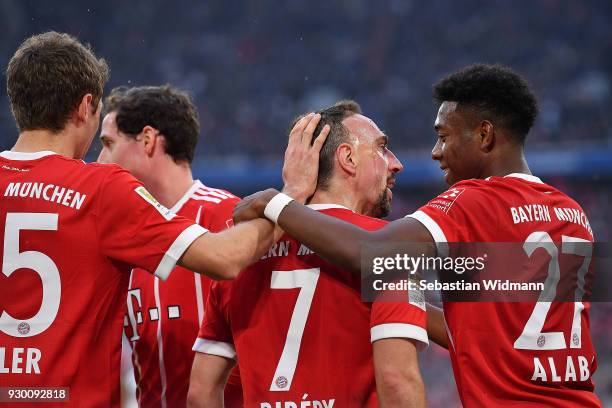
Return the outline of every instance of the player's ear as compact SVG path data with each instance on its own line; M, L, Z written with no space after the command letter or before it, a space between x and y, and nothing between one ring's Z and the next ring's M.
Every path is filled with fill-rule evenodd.
M79 104L75 113L76 115L76 120L79 122L84 122L87 118L91 111L92 107L93 95L87 92L82 98Z
M351 144L347 143L343 143L338 146L336 153L336 159L341 169L348 174L353 175L356 173L357 158L356 157L354 148Z
M480 147L483 152L488 153L492 150L495 144L495 133L493 124L487 120L481 122L479 130Z
M145 151L148 156L153 156L158 140L157 136L159 135L159 131L151 126L147 125L143 129L141 133L142 135L142 143L143 141Z

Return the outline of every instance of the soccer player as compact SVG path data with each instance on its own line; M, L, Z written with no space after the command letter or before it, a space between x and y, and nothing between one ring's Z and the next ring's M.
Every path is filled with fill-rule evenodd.
M20 133L13 149L0 153L0 240L2 272L0 276L0 379L2 399L11 398L10 390L26 387L63 387L38 393L34 402L62 397L69 402L58 402L59 406L118 407L120 398L119 377L122 325L130 268L140 267L165 280L176 264L218 279L231 279L270 248L273 225L269 222L246 223L219 233L207 233L206 229L183 217L176 216L159 203L134 177L115 164L85 164L82 160L99 126L102 91L108 75L107 65L73 37L54 31L27 38L11 58L6 71L8 97Z
M243 272L237 280L228 285L213 284L207 304L205 320L194 348L198 352L195 359L189 396L190 405L194 407L223 407L222 391L227 374L237 358L240 364L246 407L372 407L380 403L388 406L425 407L424 387L419 372L416 350L427 344L425 307L403 302L361 303L360 278L323 260L290 235L283 235L260 261ZM382 217L388 215L396 172L402 171L402 165L387 146L387 136L379 130L375 123L363 115L356 102L344 101L320 112L319 130L328 124L332 129L321 152L318 185L309 206L327 218L344 220L364 230L378 230L386 222L369 216ZM306 117L297 123L289 138L311 140L303 136Z
M434 127L438 137L431 156L440 163L445 179L452 187L407 217L390 223L376 232L366 232L348 223L326 217L300 204L316 183L304 178L289 159L284 163L285 191L293 201L273 190L258 193L238 204L234 220L266 215L287 232L324 258L356 273L360 268L360 248L362 244L401 242L421 243L425 246L437 244L440 256L446 251L448 242L514 242L525 247L525 253L512 261L549 274L546 281L556 286L556 279L572 280L589 270L590 252L594 238L584 211L573 199L531 174L524 156L525 139L537 115L537 103L525 80L507 67L496 65L472 65L441 80L434 87L435 97L440 104ZM592 377L597 365L589 328L589 305L578 297L575 302L552 302L544 291L538 302L506 303L461 302L444 304L444 315L448 329L447 338L456 381L462 402L467 407L496 406L597 407L602 405L594 392ZM297 159L299 155L290 155L295 146L290 143L287 155Z
M100 137L103 147L97 161L103 163L116 163L132 173L159 202L177 214L196 221L201 226L213 232L221 231L233 225L232 210L239 199L227 191L208 187L192 176L191 165L199 135L199 122L196 108L187 94L168 85L155 87L115 88L105 100L104 107L105 112ZM185 407L193 356L192 345L203 319L205 301L208 295L211 279L178 267L164 283L143 269L136 268L131 271L127 300L128 310L124 323L126 335L132 346L132 355L139 407ZM242 397L239 377L236 373L230 379L224 398L234 406L239 405Z

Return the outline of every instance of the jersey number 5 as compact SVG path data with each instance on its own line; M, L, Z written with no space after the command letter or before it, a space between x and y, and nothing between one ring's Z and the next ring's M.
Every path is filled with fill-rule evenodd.
M320 273L320 268L313 268L288 271L273 271L271 279L271 289L289 289L300 288L300 290L291 319L283 350L270 386L270 391L289 391L296 368L302 337L317 284Z
M550 332L542 333L546 318L551 306L551 302L555 298L557 288L560 278L560 270L558 256L558 249L549 234L545 232L532 232L522 247L530 258L537 248L544 248L550 256L547 278L544 283L544 289L540 295L532 313L521 334L514 344L514 349L537 350L555 350L567 348L563 332ZM574 310L570 338L570 348L581 348L581 313L585 306L581 301L584 294L585 277L588 271L592 255L592 242L583 239L567 236L562 236L561 252L565 254L573 254L585 258L577 272L577 287L574 299Z
M59 309L61 294L60 274L56 264L46 255L37 251L19 251L20 237L20 230L36 230L57 231L58 225L58 214L44 213L7 213L5 226L2 271L5 276L9 277L17 270L23 268L32 270L39 275L42 283L42 300L39 310L33 317L23 320L16 319L5 310L0 315L0 331L14 337L30 337L40 334L49 328L55 319Z

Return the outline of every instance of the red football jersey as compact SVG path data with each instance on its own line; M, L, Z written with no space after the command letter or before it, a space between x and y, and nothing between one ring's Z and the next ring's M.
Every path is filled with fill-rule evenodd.
M360 277L326 262L290 236L284 235L260 261L241 273L234 282L213 282L207 305L205 320L193 349L199 352L239 359L245 407L269 408L294 406L329 407L368 407L377 405L372 349L371 342L389 337L414 339L422 346L427 345L426 316L424 309L405 302L380 302L372 304L362 303L360 293ZM386 222L355 213L343 207L332 205L312 205L311 207L369 230L380 229Z
M132 271L128 293L128 313L124 321L126 335L132 346L132 358L137 389L137 398L140 407L185 407L194 355L192 345L198 334L205 312L204 307L212 280L203 275L192 272L178 266L165 283L139 267ZM229 227L233 224L232 218L233 208L240 199L226 191L207 187L197 180L186 193L170 210L179 215L194 220L206 229L217 232ZM226 400L233 402L233 406L239 405L242 397L239 377L235 374L230 377L226 391Z
M69 387L69 404L58 402L57 406L101 407L120 406L120 358L122 327L129 273L132 266L142 267L165 279L188 246L206 230L192 221L174 215L156 201L132 175L115 165L88 164L49 152L26 153L4 152L0 155L0 228L2 234L2 272L0 276L0 387Z
M450 355L461 400L466 407L526 406L559 407L601 407L591 378L596 368L596 357L589 330L589 304L585 302L535 302L445 302L444 311L448 331ZM524 251L512 264L529 266L530 270L548 271L548 279L554 279L551 265L557 265L561 281L578 275L581 264L587 271L591 255L577 249L576 242L592 249L593 235L586 216L580 206L566 195L531 175L513 174L504 177L491 177L485 180L469 180L458 183L410 216L418 220L428 229L438 246L439 252L444 251L446 242L513 242L523 244Z

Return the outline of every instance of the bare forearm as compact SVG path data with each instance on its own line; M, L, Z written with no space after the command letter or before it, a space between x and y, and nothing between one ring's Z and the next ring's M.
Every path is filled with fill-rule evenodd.
M397 407L408 408L426 408L425 388L420 376L418 379L404 378L398 379L398 381L392 384L383 382L377 386L380 408L393 408Z
M264 219L256 219L236 226L218 233L207 233L196 239L183 255L179 262L180 265L196 272L203 273L214 279L231 279L236 277L240 271L258 260L272 245L274 234L274 224Z
M448 349L448 337L446 331L445 322L443 312L443 310L428 303L426 307L427 307L427 330L429 339L433 341L437 344L444 348Z
M191 389L188 396L187 405L188 408L223 408L224 406L223 390L215 392L203 392L197 395L192 394Z
M375 374L379 403L381 407L397 407L424 408L426 404L425 389L418 365L416 347L413 341L400 338L390 338L374 342L373 347Z
M198 353L196 353L191 372L189 389L187 399L187 406L190 408L223 408L224 404L224 389L232 367L234 366L234 361L222 357Z

